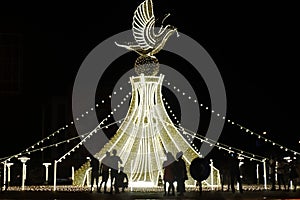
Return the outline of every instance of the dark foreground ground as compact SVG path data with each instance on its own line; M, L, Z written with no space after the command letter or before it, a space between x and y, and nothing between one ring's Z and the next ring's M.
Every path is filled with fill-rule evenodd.
M284 199L300 199L300 191L294 192L272 191L246 191L242 194L238 193L238 192L234 194L230 192L221 192L217 191L213 192L203 192L201 196L198 192L188 192L183 196L165 196L160 192L126 192L118 194L107 194L92 192L94 193L84 192L67 192L59 191L55 192L47 191L11 191L7 191L0 194L0 199L5 199L10 200L14 199L33 200L51 200L57 200L61 199L68 200L79 200L114 199L132 199L136 200L151 199L206 199L216 200L243 199L245 200L250 199L262 199L260 200L271 199L275 200Z

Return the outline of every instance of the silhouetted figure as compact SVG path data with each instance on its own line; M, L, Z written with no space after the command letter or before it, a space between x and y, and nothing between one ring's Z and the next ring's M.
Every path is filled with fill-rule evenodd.
M119 164L122 164L122 161L118 155L117 157L117 150L115 149L113 150L112 151L112 156L110 157L110 161L111 167L110 165L111 171L111 192L110 190L111 194L113 190L113 184L115 184L115 180L118 174L119 168ZM116 186L115 188L115 192L118 193L119 193L119 190Z
M227 191L231 190L230 189L230 171L229 158L228 153L224 153L226 154L223 154L223 159L222 157L219 173L220 171L221 187L221 191L224 191L224 185L227 184Z
M175 163L175 175L177 183L177 192L179 192L179 194L177 195L182 196L184 194L185 190L185 180L187 180L187 173L186 166L185 162L182 157L183 157L183 152L181 151L176 154L177 161Z
M278 161L277 172L277 178L278 182L279 190L281 190L281 185L285 186L284 187L284 190L286 190L285 175L286 172L285 171L286 164L284 160L283 159L279 159Z
M230 153L230 173L231 187L232 193L235 193L235 182L238 182L239 184L239 189L240 193L243 193L242 183L240 175L239 162L238 158L236 153L232 153L231 155Z
M272 185L271 187L271 191L275 191L276 190L275 185L275 173L276 161L272 156L269 161L269 172L271 184Z
M175 194L174 182L175 180L174 169L175 159L171 152L167 152L166 155L167 159L163 162L164 176L163 175L164 185L164 196L169 195L170 195L170 192L172 192L171 195L174 196ZM167 187L167 182L169 185L168 190Z
M107 193L107 182L109 177L110 161L110 152L107 151L106 154L106 156L102 159L100 167L100 173L102 177L102 180L100 184L99 191L100 192L101 192L101 188L103 183L104 183L104 193Z
M191 162L190 169L190 173L193 179L194 179L198 182L199 186L199 193L201 196L202 192L202 181L207 179L210 174L210 168L208 160L205 158L196 158Z
M115 180L115 191L118 191L120 187L121 189L122 187L122 192L123 192L126 190L124 189L128 187L128 177L126 173L124 173L124 167L120 167L120 171L117 176Z
M99 174L100 176L99 172L100 168L99 166L100 164L98 159L93 156L91 158L90 165L91 169L92 167L91 178L91 188L90 192L94 191L93 190L94 180L96 180L96 185L98 193L99 191L99 184L98 186L99 180Z
M297 180L299 177L299 173L297 171L297 164L296 160L292 160L289 164L289 182L290 183L291 180L292 182L294 187L293 191L295 192L297 187ZM288 185L288 190L290 190L290 185L289 183Z

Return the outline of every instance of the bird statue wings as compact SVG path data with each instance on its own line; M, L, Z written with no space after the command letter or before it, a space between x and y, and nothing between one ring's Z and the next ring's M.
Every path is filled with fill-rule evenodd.
M134 51L143 56L152 56L157 53L162 49L166 42L169 37L176 31L178 37L178 33L176 28L170 25L164 26L166 27L161 26L158 32L159 33L155 33L155 17L153 11L153 5L152 0L146 0L140 4L137 8L134 13L132 25L132 29L135 42L124 44L119 44L115 42L117 46L126 48L126 49Z

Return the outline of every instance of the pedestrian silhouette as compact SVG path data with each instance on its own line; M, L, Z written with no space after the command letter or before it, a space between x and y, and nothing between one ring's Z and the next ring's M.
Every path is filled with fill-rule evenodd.
M184 194L185 190L185 180L187 180L188 179L187 174L186 166L185 162L182 157L183 157L183 152L181 151L176 154L177 161L175 163L175 176L177 183L177 191L179 194L177 195L182 196Z
M239 189L240 193L243 193L242 183L241 179L240 175L241 177L239 166L239 161L236 153L231 153L230 156L230 173L231 187L232 193L235 193L235 186L234 188L235 182L239 183Z
M163 162L164 176L163 178L164 182L164 196L169 195L170 195L170 192L172 192L171 195L173 196L175 195L175 191L174 184L175 178L174 171L175 159L171 152L167 152L166 155L167 159ZM167 187L167 182L169 186L168 185L168 190Z
M120 170L115 180L115 191L119 191L119 188L122 188L122 192L123 192L126 190L124 189L128 187L128 177L126 173L124 173L124 167L120 167Z
M298 171L296 171L300 169L296 169L300 167L298 166L297 168L297 161L295 159L293 160L289 163L289 182L292 181L294 189L292 190L295 192L297 188L297 184L299 176L300 176ZM290 184L288 184L288 190L290 190Z
M100 167L100 175L102 176L102 180L100 184L99 191L100 192L101 192L101 188L103 183L104 183L104 193L107 193L107 182L109 177L110 161L110 152L107 151L106 154L106 156L102 159Z
M285 186L284 187L284 190L286 190L285 175L286 171L285 173L286 164L284 160L284 158L283 160L282 158L278 160L277 173L277 178L278 182L279 190L281 190L281 185Z
M91 180L91 188L90 192L94 191L93 190L94 182L96 179L96 186L98 192L99 190L98 184L99 182L99 178L100 172L99 174L100 167L99 167L100 165L99 160L93 156L91 158L90 165L91 169L92 167Z
M224 191L224 185L227 185L227 191L231 190L230 189L230 166L228 153L224 153L222 158L221 159L220 171L221 187L221 191Z
M113 184L115 184L115 180L118 174L119 168L119 164L122 164L122 161L118 155L117 157L117 151L118 150L114 149L112 151L112 156L110 157L110 161L111 167L110 165L111 171L111 189L110 191L112 194L113 190ZM119 190L116 186L115 188L115 192L118 193L119 193Z
M276 161L274 157L272 155L269 161L269 174L272 187L271 185L271 191L275 191L276 187L275 189L275 176L276 170L275 172L276 168Z

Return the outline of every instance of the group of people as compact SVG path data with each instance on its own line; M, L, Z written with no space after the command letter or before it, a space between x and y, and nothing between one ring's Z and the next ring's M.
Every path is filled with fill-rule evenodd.
M119 165L122 165L122 161L118 155L117 157L117 152L114 148L114 150L112 150L112 155L110 155L110 152L106 152L106 156L102 159L101 164L100 164L99 160L93 157L91 158L90 165L91 169L92 167L91 186L91 193L93 190L94 183L96 179L96 182L97 192L101 193L101 189L103 184L104 184L104 193L108 193L112 194L113 192L113 188L115 189L115 193L120 193L119 188L122 188L122 192L124 192L125 188L128 187L128 178L127 174L124 173L124 168L122 167L119 168ZM110 191L107 191L107 183L109 178L109 174L111 180ZM99 176L102 176L102 180L99 187Z
M224 190L224 186L227 181L227 191L229 191L231 187L232 194L233 192L234 194L236 190L235 187L235 183L238 183L240 193L243 193L243 191L241 175L238 157L236 153L230 153L229 155L225 154L224 155L223 160L224 158L224 162L222 162L222 167L220 168L221 188L222 192Z
M293 184L294 189L292 190L296 191L297 185L298 180L300 176L299 172L297 170L297 164L296 159L294 159L289 162L287 162L282 158L271 157L269 160L269 178L272 186L271 187L271 191L275 191L276 189L276 172L277 174L277 178L278 190L282 190L281 186L283 186L284 190L290 191L290 186L291 186L290 182L294 183Z
M163 162L164 176L163 174L164 186L164 196L169 195L175 196L175 190L174 183L176 180L177 184L177 188L178 196L182 196L184 194L185 190L185 180L187 180L187 173L185 161L183 159L183 152L181 151L176 154L176 160L174 157L171 152L167 152L166 155L167 159ZM167 185L168 183L168 187L167 189Z

